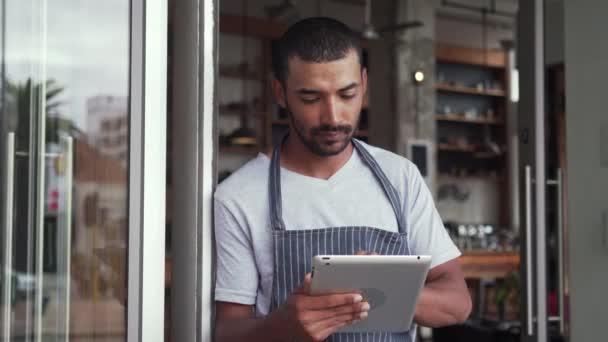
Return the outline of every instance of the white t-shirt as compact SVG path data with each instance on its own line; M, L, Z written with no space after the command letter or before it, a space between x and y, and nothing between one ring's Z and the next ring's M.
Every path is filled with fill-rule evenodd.
M269 207L268 181L270 160L266 155L259 154L218 186L215 195L215 233L217 253L217 273L215 293L215 300L256 306L257 315L266 315L269 310L272 287L274 256ZM346 226L368 226L398 232L398 227L394 211L379 182L355 150L348 162L328 180L309 177L281 168L281 180L283 219L287 230L294 230ZM432 196L415 165L403 157L379 148L362 144L374 157L400 195L401 204L407 214L408 226L408 240L411 254L433 255L431 268L457 257L461 254L448 235L434 205Z

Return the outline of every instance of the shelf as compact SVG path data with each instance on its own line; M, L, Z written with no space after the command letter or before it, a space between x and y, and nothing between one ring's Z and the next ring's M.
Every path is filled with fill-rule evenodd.
M500 125L504 125L504 122L502 120L482 118L474 119L467 118L462 115L456 114L436 114L436 121L461 123L476 124Z
M504 177L487 176L474 176L476 175L468 176L457 176L446 174L440 174L437 176L438 180L447 180L445 181L453 180L457 181L470 180L479 180L493 182L502 182L504 181Z
M438 144L437 148L439 151L460 152L473 152L477 151L478 147L475 145L466 145L464 146L454 145L443 143L439 143L441 144Z
M461 86L446 84L437 84L435 88L439 91L455 93L475 95L479 96L502 97L506 96L505 90L479 90L475 88L469 87Z
M486 67L504 69L507 61L506 54L503 50L487 50L464 47L445 44L440 43L436 45L435 51L437 60L441 62L462 64L469 65L473 65L481 67Z
M503 278L511 272L518 270L520 262L520 256L518 252L490 252L480 251L478 252L464 252L462 256L458 259L463 271L465 278L473 279L492 278Z
M506 148L503 146L501 147L502 153L497 155L483 156L476 155L477 152L482 152L479 145L466 145L462 146L443 143L437 144L437 150L440 152L466 153L473 153L473 158L484 159L491 159L502 158L505 154L504 152Z
M232 146L220 145L219 151L222 153L241 154L249 154L254 155L261 151L258 147L254 146Z

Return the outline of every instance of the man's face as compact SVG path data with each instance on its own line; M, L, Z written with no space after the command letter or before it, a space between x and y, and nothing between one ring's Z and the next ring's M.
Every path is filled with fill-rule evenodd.
M287 109L294 129L302 142L313 153L320 156L330 156L338 154L347 147L357 126L367 84L366 70L362 71L356 51L352 50L343 58L335 61L319 63L312 63L303 61L297 56L290 58L288 65L289 69L284 86L277 80L273 80L273 86L277 100L281 106Z

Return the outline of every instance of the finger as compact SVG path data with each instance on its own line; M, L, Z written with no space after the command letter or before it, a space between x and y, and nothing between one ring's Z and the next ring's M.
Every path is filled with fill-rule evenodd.
M316 340L324 340L328 338L329 336L333 334L341 328L346 326L352 323L352 321L350 322L343 322L336 325L333 325L320 330L315 335L317 336L314 336Z
M302 296L299 299L300 303L299 304L301 309L313 310L317 310L328 309L337 307L345 305L361 303L363 299L362 295L358 293L350 293L348 294L334 294L314 296Z
M340 327L346 324L350 324L356 321L365 320L368 316L368 312L361 312L359 313L352 313L340 315L329 318L312 323L308 325L309 332L310 331L316 332L330 329L336 330Z
M311 273L307 273L305 276L303 283L303 285L304 293L309 294L310 294L311 280Z
M318 310L310 311L304 315L306 321L318 321L346 314L357 314L363 312L369 312L370 308L369 303L365 302L361 302L361 303L345 305L323 310Z

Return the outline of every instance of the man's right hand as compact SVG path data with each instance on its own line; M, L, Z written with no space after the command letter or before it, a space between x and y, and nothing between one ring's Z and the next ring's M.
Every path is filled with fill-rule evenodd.
M311 275L307 274L303 283L293 294L288 297L286 301L276 314L283 315L294 332L293 337L297 342L306 341L322 341L339 329L354 322L367 318L370 307L368 303L363 301L363 297L359 293L315 295L310 295L310 289Z

